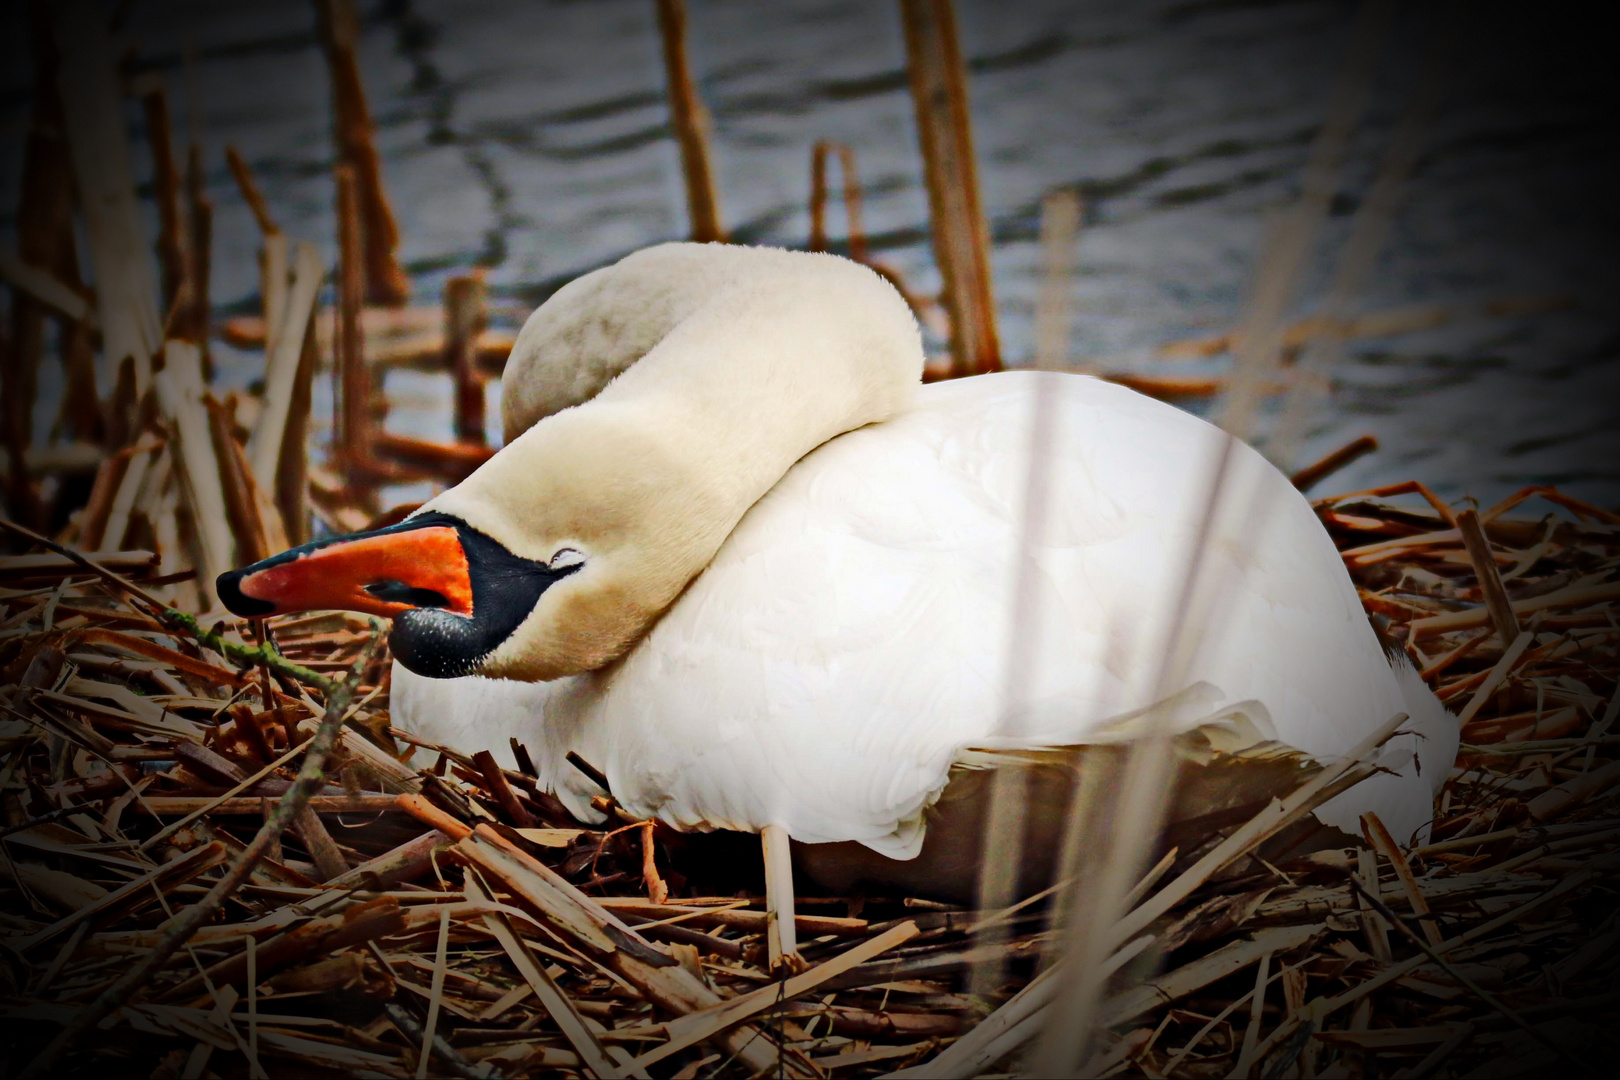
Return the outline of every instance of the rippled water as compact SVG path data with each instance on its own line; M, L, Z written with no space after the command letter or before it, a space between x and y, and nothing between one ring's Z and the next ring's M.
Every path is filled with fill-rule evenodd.
M1357 344L1304 457L1371 431L1384 448L1335 479L1333 487L1421 477L1446 493L1491 499L1526 482L1550 480L1601 502L1620 503L1616 426L1615 203L1608 65L1594 28L1526 20L1520 6L1467 4L1443 19L1436 4L1403 13L1381 63L1371 108L1346 169L1321 254L1301 290L1302 312L1317 299L1402 102L1441 39L1451 43L1450 91L1365 304L1368 310L1420 302L1472 309L1495 298L1554 293L1570 297L1566 309L1529 318L1470 318L1427 333ZM1085 198L1072 359L1126 368L1168 339L1230 327L1242 306L1266 209L1291 198L1340 62L1353 5L1325 2L959 3L1003 336L1010 363L1028 362L1039 261L1036 238L1040 194L1056 184L1078 185ZM484 264L505 317L516 320L560 282L639 246L684 234L685 214L651 0L363 0L362 60L390 192L420 300L434 300L447 273ZM889 2L688 0L692 61L713 120L724 222L739 240L799 246L807 235L808 148L818 137L842 140L858 150L875 250L921 288L936 288L896 4ZM123 27L141 67L166 77L180 133L204 143L217 210L213 294L227 309L254 310L256 230L223 168L223 146L236 144L254 167L285 230L333 249L327 72L306 1L136 0ZM0 144L7 147L0 206L13 207L28 88L25 40L15 11L6 14ZM397 425L441 437L450 431L444 380L396 373L389 381Z

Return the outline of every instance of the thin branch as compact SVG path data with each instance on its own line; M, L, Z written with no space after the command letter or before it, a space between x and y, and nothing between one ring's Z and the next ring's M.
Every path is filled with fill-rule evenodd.
M196 617L173 609L165 609L160 613L166 622L185 631L200 643L212 649L244 668L262 664L277 672L296 679L328 694L334 693L338 685L336 681L286 658L268 641L262 645L251 647L227 640L217 629L204 629Z

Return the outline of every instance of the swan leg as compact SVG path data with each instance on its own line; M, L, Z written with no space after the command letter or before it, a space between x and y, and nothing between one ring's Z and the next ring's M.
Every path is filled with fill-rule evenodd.
M766 878L767 940L769 968L772 974L794 974L805 969L806 965L797 951L795 914L795 896L791 863L790 840L785 828L777 825L767 825L760 831Z

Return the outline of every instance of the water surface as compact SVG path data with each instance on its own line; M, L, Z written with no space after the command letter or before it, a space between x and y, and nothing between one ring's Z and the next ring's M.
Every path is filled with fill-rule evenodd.
M1421 477L1443 493L1491 500L1525 483L1551 481L1598 501L1620 503L1614 412L1617 395L1614 128L1599 35L1572 15L1526 17L1522 5L1468 4L1443 19L1440 5L1408 5L1389 39L1320 252L1300 290L1300 312L1316 304L1399 111L1441 41L1450 46L1449 92L1364 305L1369 310L1425 302L1470 311L1493 299L1558 293L1570 301L1562 311L1525 318L1468 318L1426 333L1356 343L1303 458L1372 432L1384 447L1329 483L1337 488ZM1009 363L1030 362L1040 196L1055 185L1077 185L1085 200L1071 360L1117 368L1138 365L1161 342L1231 327L1242 309L1266 211L1292 198L1341 61L1355 6L1326 0L1097 3L959 0L1001 330ZM502 318L517 320L564 280L643 245L684 235L685 211L651 0L391 0L364 3L361 61L417 299L435 301L446 275L484 265ZM874 249L920 289L937 289L896 4L874 0L689 0L690 50L701 94L712 112L723 219L738 240L794 246L806 240L809 147L818 137L845 141L858 152ZM223 165L223 146L234 143L254 166L283 229L334 250L327 76L306 1L140 0L122 27L140 67L166 79L181 134L204 145L217 212L212 293L227 311L256 309L255 228ZM445 438L450 433L445 380L399 373L389 379L396 427ZM28 74L22 34L8 32L0 141L16 149L26 123ZM16 204L16 155L7 150L0 207Z

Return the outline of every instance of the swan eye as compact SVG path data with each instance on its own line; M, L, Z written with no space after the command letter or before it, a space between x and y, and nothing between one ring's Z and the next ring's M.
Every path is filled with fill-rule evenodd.
M554 571L558 571L577 567L585 563L585 556L579 551L569 548L565 548L558 551L551 559L548 565Z

